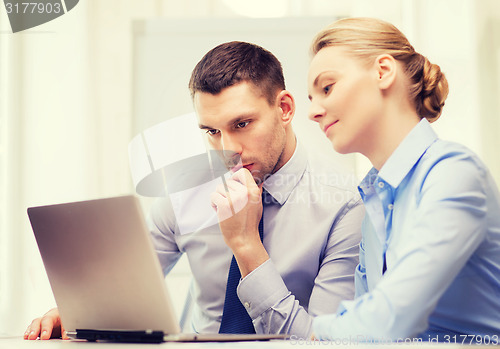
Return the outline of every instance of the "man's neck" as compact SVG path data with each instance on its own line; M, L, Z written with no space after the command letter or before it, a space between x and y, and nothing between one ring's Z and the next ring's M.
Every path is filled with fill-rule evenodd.
M297 145L297 141L295 135L292 130L287 130L286 137L285 146L281 155L272 173L275 173L280 169L290 160L294 153Z

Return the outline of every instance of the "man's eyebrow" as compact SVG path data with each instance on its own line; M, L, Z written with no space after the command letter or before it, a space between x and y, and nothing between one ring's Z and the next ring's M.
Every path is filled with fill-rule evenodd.
M212 127L208 126L201 124L198 125L200 129L215 129Z
M249 113L242 114L232 119L227 122L227 125L233 125L239 123L239 122L247 120L253 117L254 117L255 113L253 113L249 112ZM200 123L199 126L200 129L216 129L216 127L213 127L205 125Z

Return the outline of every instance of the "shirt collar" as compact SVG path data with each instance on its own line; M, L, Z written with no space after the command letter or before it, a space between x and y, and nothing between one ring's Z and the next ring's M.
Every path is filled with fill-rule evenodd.
M377 176L381 178L394 188L397 188L410 171L430 146L438 137L431 127L427 119L423 118L410 132L399 145L382 167L379 173L374 167L369 172L360 184L360 189L365 189L373 184Z
M291 158L275 173L267 178L264 182L263 188L281 205L285 203L291 193L302 177L307 167L307 155L305 149L301 146L297 139L295 150Z

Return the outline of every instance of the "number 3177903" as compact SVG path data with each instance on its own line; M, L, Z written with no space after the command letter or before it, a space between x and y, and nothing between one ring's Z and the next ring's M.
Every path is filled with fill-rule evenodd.
M6 1L5 3L6 9L8 14L13 13L19 14L40 13L38 14L47 13L55 13L57 14L62 12L61 4L56 2L55 3L47 2L27 2L17 3L19 2L14 3Z

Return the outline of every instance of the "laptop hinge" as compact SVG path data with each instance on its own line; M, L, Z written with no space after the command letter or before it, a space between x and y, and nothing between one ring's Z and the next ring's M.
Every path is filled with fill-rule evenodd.
M89 341L108 341L117 342L140 343L160 343L164 341L164 331L155 331L151 330L139 331L115 330L105 330L83 329L76 329L75 339L83 339Z

